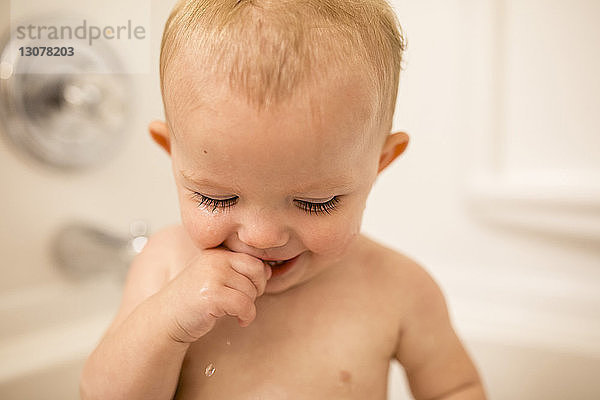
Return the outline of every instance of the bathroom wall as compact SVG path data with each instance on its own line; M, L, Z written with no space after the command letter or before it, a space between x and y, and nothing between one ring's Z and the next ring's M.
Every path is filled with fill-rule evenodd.
M408 39L405 69L402 76L394 128L408 131L412 139L404 156L380 176L370 198L364 218L364 230L389 245L412 256L430 270L445 291L459 331L467 338L496 338L499 342L572 351L599 356L600 311L598 286L600 279L600 146L598 106L600 80L595 72L600 66L599 29L593 20L600 10L598 1L444 1L426 0L417 2L393 1Z
M167 155L151 142L147 129L148 122L163 115L159 85L157 64L162 27L171 2L153 1L151 5L152 27L149 31L153 62L149 62L150 73L132 73L134 116L124 134L123 147L110 161L91 170L71 173L59 172L33 162L13 150L12 143L0 140L0 231L0 253L4 257L0 292L30 285L45 284L51 281L64 279L61 273L53 267L50 258L49 246L52 235L64 224L75 219L86 221L118 234L127 234L131 220L142 219L149 221L153 230L178 220L176 193L170 178L170 163ZM19 0L19 10L29 11L34 16L40 5ZM54 1L45 5L47 12L55 6L60 6L62 2ZM9 20L3 17L4 23L0 28L4 31ZM1 0L4 8L8 6L8 0ZM102 21L103 15L95 15L98 21ZM105 17L109 22L115 18Z
M597 39L600 28L591 21L600 11L597 1L488 0L394 0L393 4L409 41L393 129L408 131L412 140L405 154L379 176L368 203L363 222L364 233L414 258L430 271L446 294L457 330L469 344L492 340L502 344L549 349L600 358L600 290L600 237L598 233L600 165L600 145L598 108L600 79L596 76L600 61ZM146 130L147 122L163 116L158 79L158 55L162 26L173 1L150 3L152 26L150 31L153 62L149 73L133 74L135 116L126 132L123 147L111 161L91 171L68 174L47 169L18 154L6 140L0 140L0 253L3 259L0 282L0 294L65 279L49 259L49 239L62 224L77 218L119 233L126 233L131 220L146 219L154 230L179 219L168 157L152 143ZM9 1L0 0L3 17Z

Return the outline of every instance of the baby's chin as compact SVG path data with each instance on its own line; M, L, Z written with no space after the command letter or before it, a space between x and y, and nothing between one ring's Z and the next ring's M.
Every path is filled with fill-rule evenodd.
M302 288L317 284L324 279L334 279L343 267L347 259L344 255L334 256L326 256L313 253L309 251L304 251L298 258L295 265L294 265L286 271L277 271L274 267L272 276L267 282L264 294L269 295L278 295L293 290L301 290Z
M313 260L309 251L304 251L292 260L279 266L272 267L272 276L267 282L265 289L265 294L270 295L276 295L282 293L299 286L311 279Z

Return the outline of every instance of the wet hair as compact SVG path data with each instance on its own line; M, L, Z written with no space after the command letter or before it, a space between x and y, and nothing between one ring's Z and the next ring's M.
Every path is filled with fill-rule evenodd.
M165 101L165 83L169 66L182 54L200 64L210 76L224 77L232 90L241 95L259 110L279 104L315 87L319 88L319 82L332 76L339 76L350 68L362 68L366 82L373 94L377 110L373 110L377 125L388 134L391 128L398 88L405 40L394 10L385 0L180 0L175 5L165 25L160 51L160 76L161 92Z

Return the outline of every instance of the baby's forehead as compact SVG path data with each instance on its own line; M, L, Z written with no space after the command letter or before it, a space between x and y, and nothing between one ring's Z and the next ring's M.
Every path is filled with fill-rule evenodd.
M195 147L207 146L216 149L234 151L232 154L252 153L254 149L259 153L265 151L296 152L295 157L314 157L314 153L333 155L365 143L365 138L370 134L369 129L370 123L356 119L357 113L350 108L342 111L340 101L324 101L324 105L310 105L296 103L258 112L243 100L230 98L229 101L219 101L197 104L187 111L173 113L173 117L170 121L177 143L184 146Z
M361 71L352 70L325 77L315 84L300 85L291 97L260 104L262 99L255 99L245 90L231 86L226 76L209 75L195 64L190 64L172 71L172 77L165 80L165 111L174 131L188 130L198 125L210 125L214 122L226 125L240 119L247 119L259 124L261 120L275 123L274 129L290 120L308 127L323 129L333 124L348 129L371 129L376 112L376 97ZM243 126L243 120L238 122Z
M174 160L184 169L211 175L223 174L222 180L235 179L280 184L288 178L293 181L297 177L308 181L324 174L360 176L362 168L377 156L371 117L372 106L367 86L361 84L360 76L343 79L323 81L323 87L317 87L264 109L258 110L246 97L218 79L194 81L195 76L188 71L166 89L172 101L168 113L169 123L174 139Z

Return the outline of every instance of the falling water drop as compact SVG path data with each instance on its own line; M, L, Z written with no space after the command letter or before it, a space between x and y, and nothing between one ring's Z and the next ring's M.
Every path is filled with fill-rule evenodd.
M205 375L208 377L212 376L216 370L213 364L211 363L209 363L206 367L205 371Z
M226 343L228 346L232 344L231 343L229 339L230 338L227 338Z

